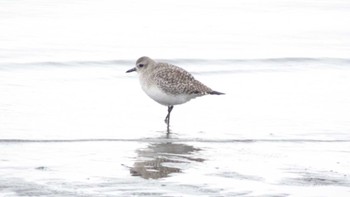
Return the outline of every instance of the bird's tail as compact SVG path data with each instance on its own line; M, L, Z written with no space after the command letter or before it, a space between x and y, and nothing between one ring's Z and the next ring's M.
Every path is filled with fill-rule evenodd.
M226 93L222 93L217 91L213 91L209 92L209 94L214 95L224 95Z

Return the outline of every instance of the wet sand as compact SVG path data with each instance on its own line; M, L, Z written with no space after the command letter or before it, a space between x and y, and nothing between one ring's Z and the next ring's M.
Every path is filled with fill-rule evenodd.
M350 102L348 90L350 85L348 62L336 66L331 62L282 60L274 62L250 61L226 61L214 66L211 62L193 61L187 69L203 82L216 89L225 92L226 96L206 96L174 108L171 123L171 134L166 136L166 126L163 121L166 114L166 108L149 99L142 91L135 75L126 75L125 71L129 66L101 64L61 66L55 65L19 65L0 70L1 80L0 89L2 93L0 103L1 116L0 123L1 136L0 143L0 193L4 196L197 196L331 196L347 196L350 191L350 134Z
M291 195L302 196L330 196L336 193L339 196L345 196L349 192L350 178L348 173L350 141L305 141L253 140L233 141L189 140L162 138L154 139L122 140L104 140L53 142L1 142L1 194L11 196L133 196L228 196L287 196Z

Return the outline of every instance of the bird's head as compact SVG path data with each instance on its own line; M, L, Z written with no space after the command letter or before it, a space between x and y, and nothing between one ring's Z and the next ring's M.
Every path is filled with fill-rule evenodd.
M126 73L129 73L135 71L139 73L139 72L143 72L145 71L154 65L156 62L150 58L145 56L141 57L136 61L136 67L133 68L126 71Z

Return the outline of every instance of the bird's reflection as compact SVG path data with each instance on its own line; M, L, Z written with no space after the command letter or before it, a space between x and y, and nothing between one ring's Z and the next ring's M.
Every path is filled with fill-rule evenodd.
M136 151L138 155L138 159L130 169L130 173L134 176L140 176L146 179L157 179L165 177L172 173L179 173L184 168L193 162L202 162L205 160L201 158L195 158L193 153L200 151L200 149L193 147L194 146L178 143L167 142L165 143L153 143L149 144L146 148L140 149Z

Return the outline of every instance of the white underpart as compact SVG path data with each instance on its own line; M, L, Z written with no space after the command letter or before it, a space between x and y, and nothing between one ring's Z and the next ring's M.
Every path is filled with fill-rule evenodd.
M142 88L147 95L157 102L163 105L169 106L181 104L187 102L193 98L197 97L193 95L184 94L176 95L174 95L166 93L159 88L155 85L154 86L146 87L147 86L142 86Z

